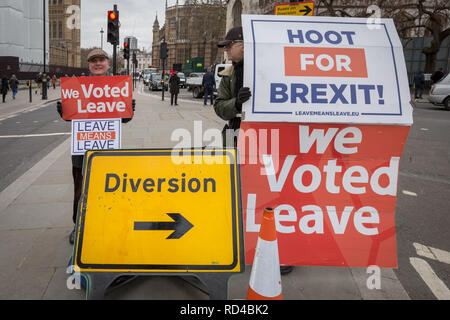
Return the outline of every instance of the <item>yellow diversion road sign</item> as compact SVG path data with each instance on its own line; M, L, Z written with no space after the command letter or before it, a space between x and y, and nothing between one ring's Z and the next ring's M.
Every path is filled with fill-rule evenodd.
M103 271L108 272L173 272L177 271L208 272L218 271L229 272L241 272L244 264L243 255L242 220L239 171L236 161L236 153L234 149L217 150L213 153L198 149L188 150L180 155L171 149L159 150L140 150L88 151L85 157L83 193L78 215L76 246L74 250L75 265L83 272Z
M308 1L304 2L286 3L280 4L276 4L275 7L274 14L277 15L290 15L309 16L313 16L314 14L314 1Z

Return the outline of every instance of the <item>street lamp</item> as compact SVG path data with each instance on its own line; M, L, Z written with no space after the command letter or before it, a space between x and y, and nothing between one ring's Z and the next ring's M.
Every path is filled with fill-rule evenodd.
M103 35L104 31L102 27L100 31L101 35L101 48L103 51Z
M47 85L46 64L46 1L48 0L43 0L43 67L44 67L42 79L42 100L47 100Z

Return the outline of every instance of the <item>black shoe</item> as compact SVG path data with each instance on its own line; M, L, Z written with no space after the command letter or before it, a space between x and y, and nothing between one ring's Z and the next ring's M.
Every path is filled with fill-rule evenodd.
M74 228L69 237L69 242L72 246L74 244L75 228Z
M292 272L293 268L293 266L280 266L280 271L281 275L284 275L289 273Z

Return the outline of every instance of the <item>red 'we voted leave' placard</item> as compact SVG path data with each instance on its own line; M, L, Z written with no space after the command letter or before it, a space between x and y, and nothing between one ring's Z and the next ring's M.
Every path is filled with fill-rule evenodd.
M133 114L132 107L132 84L131 76L102 76L98 77L83 77L61 78L61 95L63 114L63 120L86 119L101 119L124 118L132 118Z

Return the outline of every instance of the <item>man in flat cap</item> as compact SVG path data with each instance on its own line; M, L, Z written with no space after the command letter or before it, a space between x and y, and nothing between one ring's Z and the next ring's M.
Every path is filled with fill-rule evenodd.
M224 48L228 58L232 61L232 65L220 72L222 79L219 86L216 99L214 105L214 109L217 115L224 120L228 120L228 124L224 128L222 133L224 146L237 146L237 131L240 127L241 120L242 104L248 100L251 96L249 87L243 87L244 49L243 36L242 27L236 27L229 30L224 40L218 43L218 48Z
M89 52L87 57L89 72L90 70L90 76L109 76L110 60L108 54L104 51L100 49L94 49ZM74 184L73 216L73 222L76 223L78 204L81 196L82 186L82 168L84 159L84 155L72 155L72 173ZM69 241L72 245L74 243L75 226L69 237ZM60 100L57 103L57 110L62 119L62 106ZM135 110L135 101L134 98L132 101L133 115ZM122 119L122 123L127 123L133 118Z
M109 74L108 70L110 66L110 62L109 57L107 53L101 49L96 48L90 51L87 57L88 64L89 70L92 76L104 76L109 75Z

